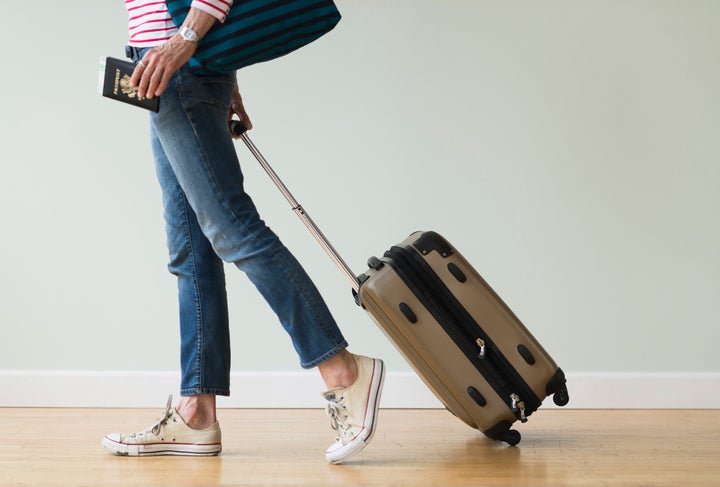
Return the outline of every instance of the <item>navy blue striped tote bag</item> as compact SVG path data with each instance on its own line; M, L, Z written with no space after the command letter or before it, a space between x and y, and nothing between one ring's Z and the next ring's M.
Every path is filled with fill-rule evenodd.
M224 22L215 24L201 41L195 54L189 62L191 68L198 74L224 73L257 63L274 59L289 53L314 41L334 28L341 18L339 11L332 0L235 0ZM167 0L166 4L174 23L178 26L182 25L190 8L191 0Z

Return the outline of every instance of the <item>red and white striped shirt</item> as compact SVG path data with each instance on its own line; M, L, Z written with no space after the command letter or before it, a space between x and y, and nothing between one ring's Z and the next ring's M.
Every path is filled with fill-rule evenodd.
M125 0L125 4L129 18L129 45L136 47L150 47L162 44L178 32L169 14L164 0ZM220 22L224 21L233 0L192 0L191 7L202 10L216 17Z

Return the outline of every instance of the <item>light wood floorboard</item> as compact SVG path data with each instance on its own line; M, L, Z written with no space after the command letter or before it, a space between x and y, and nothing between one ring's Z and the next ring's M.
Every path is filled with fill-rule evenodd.
M220 411L224 448L222 455L208 458L164 457L133 458L112 456L100 448L100 440L106 432L142 430L162 411L158 410L128 409L16 409L0 409L0 486L231 486L235 485L362 486L680 486L720 486L720 411L558 410L541 410L520 428L524 438L518 447L508 447L488 440L443 410L381 410L377 433L371 445L345 465L333 466L324 462L323 451L334 438L322 410L251 410L225 409Z

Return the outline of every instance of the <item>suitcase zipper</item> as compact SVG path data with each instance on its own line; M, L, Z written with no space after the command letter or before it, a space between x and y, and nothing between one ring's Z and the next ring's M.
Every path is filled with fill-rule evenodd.
M510 397L511 399L511 410L517 414L522 423L527 422L525 407L525 405L518 395L513 393Z
M413 292L428 308L448 334L463 351L467 357L482 374L497 393L522 422L527 421L527 416L539 408L541 401L507 360L478 323L466 311L423 258L411 250L395 246L385 253L386 260Z
M477 358L481 359L481 360L485 359L486 355L486 349L485 342L482 338L477 338L476 340L476 344L477 344L479 348L479 352Z

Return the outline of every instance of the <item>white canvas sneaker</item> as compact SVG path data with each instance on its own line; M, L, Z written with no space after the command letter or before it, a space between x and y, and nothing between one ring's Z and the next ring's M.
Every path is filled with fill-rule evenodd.
M346 460L364 448L373 437L377 420L379 403L384 380L385 370L383 360L354 355L358 370L358 376L354 384L346 388L333 388L322 395L327 401L327 413L330 418L332 428L336 430L337 434L336 442L326 450L326 458L328 462L336 464Z
M217 422L205 430L196 430L189 427L171 405L173 400L170 395L162 417L155 423L148 427L145 431L131 434L114 433L105 436L102 441L102 446L114 454L129 456L177 455L207 456L216 455L222 451L220 426Z

